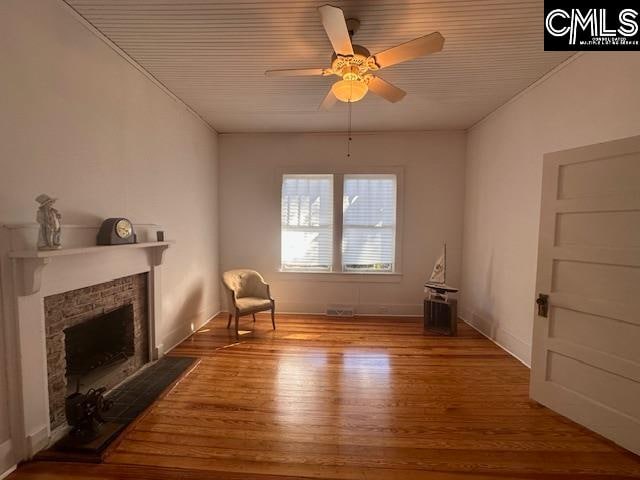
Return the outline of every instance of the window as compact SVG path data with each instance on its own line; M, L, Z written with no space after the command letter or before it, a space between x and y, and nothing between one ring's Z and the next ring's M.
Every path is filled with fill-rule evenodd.
M343 271L389 272L394 271L396 220L396 175L344 175L343 198L342 264Z
M326 175L310 174L282 175L281 217L281 267L283 271L299 271L383 273L396 272L396 222L397 174L346 174Z
M284 175L282 184L281 217L281 253L282 269L290 271L331 271L333 263L333 175Z

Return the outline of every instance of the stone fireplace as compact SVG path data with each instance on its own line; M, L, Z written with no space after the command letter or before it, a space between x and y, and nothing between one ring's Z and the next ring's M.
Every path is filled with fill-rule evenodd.
M49 417L52 430L65 424L65 398L79 387L80 391L104 386L110 389L131 375L149 361L148 341L147 290L147 273L143 273L119 278L111 281L45 297L44 302L49 403Z

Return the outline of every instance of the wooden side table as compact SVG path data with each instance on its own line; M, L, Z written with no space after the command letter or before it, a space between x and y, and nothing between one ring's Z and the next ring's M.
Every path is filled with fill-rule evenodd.
M442 299L433 298L424 300L424 328L425 332L434 333L442 335L453 336L457 336L457 300L450 298L446 300Z

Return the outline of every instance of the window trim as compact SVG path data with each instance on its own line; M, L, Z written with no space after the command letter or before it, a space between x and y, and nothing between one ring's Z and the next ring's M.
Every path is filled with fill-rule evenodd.
M343 275L345 279L371 277L385 278L393 282L398 281L402 274L402 254L404 223L404 168L400 166L353 166L346 165L338 167L328 168L309 166L280 167L274 170L277 196L278 223L280 226L282 181L284 175L301 175L318 174L333 175L334 214L333 219L333 265L331 271L306 270L298 270L294 271L282 268L282 257L278 259L278 272L284 275L311 275L314 279L322 277L327 280L334 280ZM342 271L343 197L344 175L391 174L396 176L396 226L395 237L394 270L390 272L366 272ZM280 227L279 242L280 249L282 244L281 229Z

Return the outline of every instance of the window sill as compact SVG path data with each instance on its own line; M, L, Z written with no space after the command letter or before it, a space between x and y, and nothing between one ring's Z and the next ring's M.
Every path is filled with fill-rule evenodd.
M276 274L279 280L299 281L303 280L325 282L346 282L369 283L399 283L402 279L402 273L398 272L382 272L378 273L370 272L335 272L309 271L305 272L284 270L279 270Z

